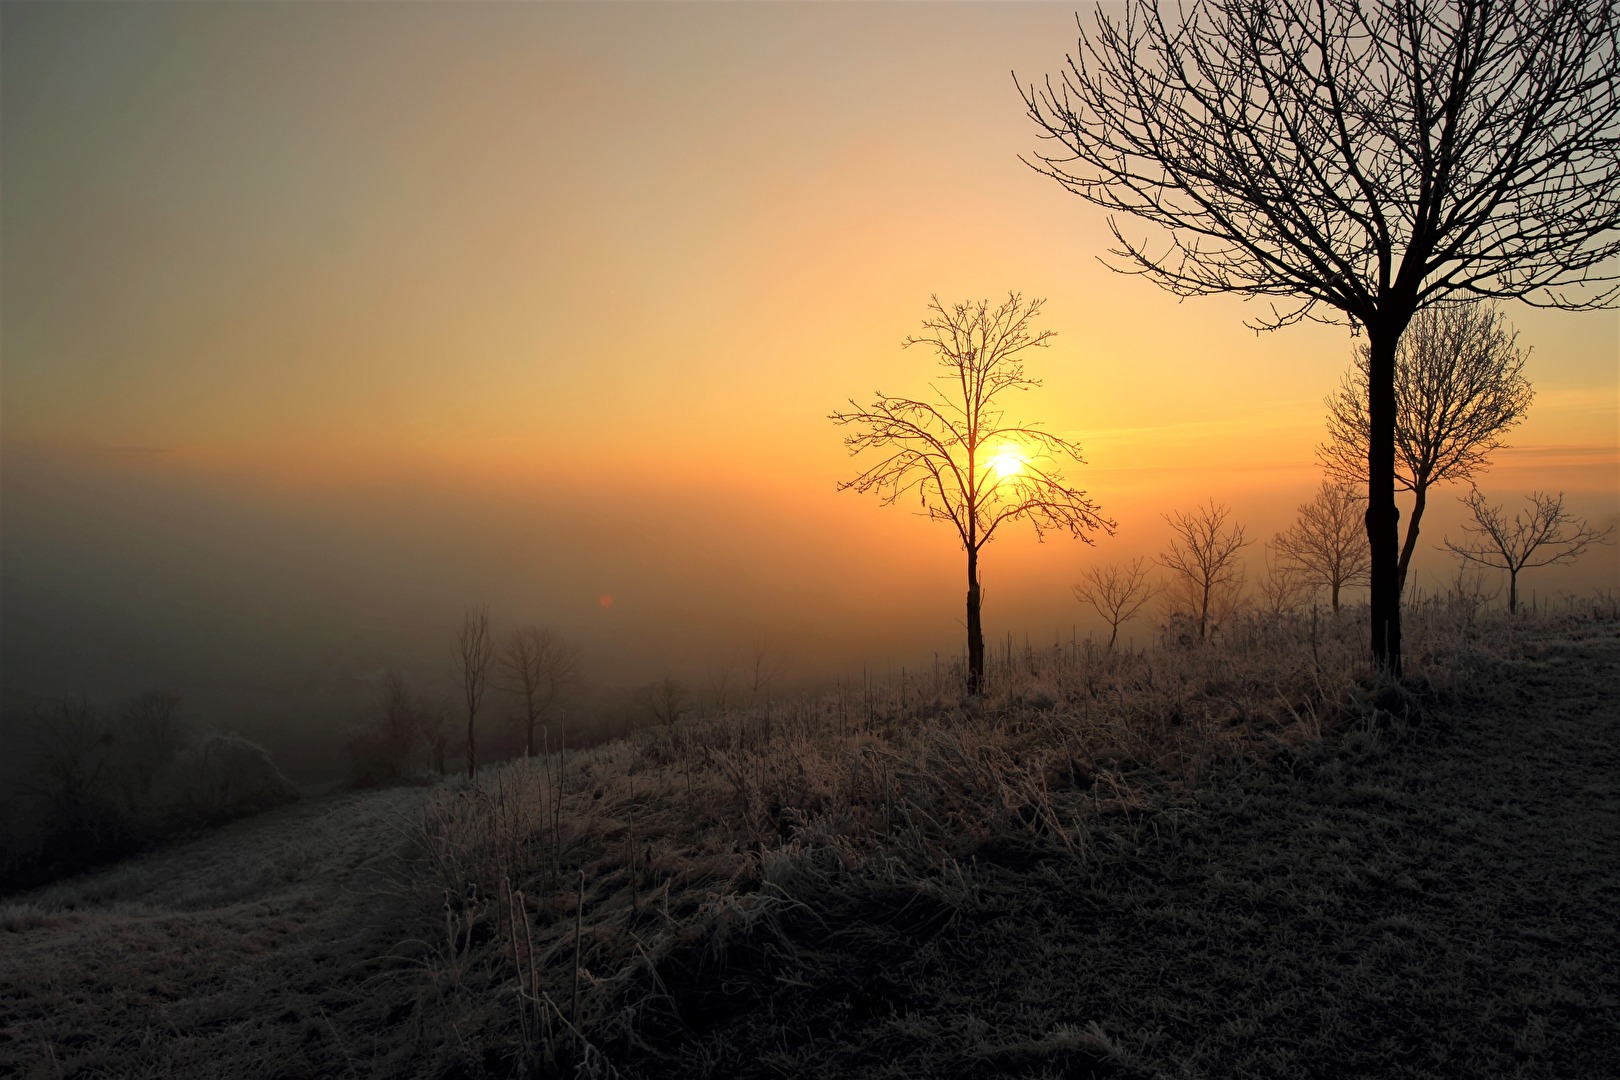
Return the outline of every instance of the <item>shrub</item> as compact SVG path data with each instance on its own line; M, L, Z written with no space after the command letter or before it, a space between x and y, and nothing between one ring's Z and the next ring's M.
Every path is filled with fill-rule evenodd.
M175 761L165 787L171 812L183 813L192 820L212 822L273 807L297 797L297 789L281 772L261 746L235 735L212 735L179 756Z

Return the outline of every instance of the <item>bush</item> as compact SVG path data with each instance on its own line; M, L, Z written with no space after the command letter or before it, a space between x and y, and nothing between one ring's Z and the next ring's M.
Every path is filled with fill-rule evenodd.
M296 797L297 791L260 746L233 736L214 735L194 742L181 718L178 695L165 691L149 691L127 701L112 717L80 697L36 706L16 724L23 733L27 766L5 806L0 839L0 892L26 888L132 854L178 830L264 809Z
M298 797L297 789L281 772L261 746L234 735L212 735L176 759L166 787L172 810L184 814L193 821L213 822L270 808Z

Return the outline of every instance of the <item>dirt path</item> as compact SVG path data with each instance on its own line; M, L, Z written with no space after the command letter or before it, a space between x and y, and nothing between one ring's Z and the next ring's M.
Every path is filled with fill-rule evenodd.
M0 1075L239 1076L316 1076L390 1071L361 1033L387 1029L396 1002L375 991L402 964L395 955L403 929L420 921L419 911L405 902L396 879L407 828L424 796L423 788L323 796L230 824L203 837L19 897L0 907Z
M771 966L755 984L766 1000L718 1025L691 1061L708 1060L710 1075L868 1076L1489 1077L1620 1077L1620 632L1613 623L1574 628L1478 664L1419 730L1393 734L1368 726L1329 747L1249 772L1206 791L1192 807L1135 821L1080 862L1056 853L974 868L975 889L943 933L920 938L879 917L840 926L831 940L862 943Z

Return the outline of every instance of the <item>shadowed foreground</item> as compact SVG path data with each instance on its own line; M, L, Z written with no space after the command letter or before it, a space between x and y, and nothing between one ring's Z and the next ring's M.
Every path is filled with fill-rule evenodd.
M586 976L586 990L635 1000L632 1026L604 1027L583 1059L570 1050L560 1011L545 1017L545 1034L564 1048L550 1056L513 1050L522 1013L495 916L480 916L446 947L407 842L424 796L421 788L352 795L286 808L168 851L19 898L0 913L0 1073L31 1075L517 1075L551 1068L633 1076L1615 1076L1620 1053L1620 731L1620 628L1613 620L1514 630L1502 648L1458 651L1445 690L1413 725L1373 712L1343 732L1167 795L1168 804L1101 815L1081 847L1034 828L996 834L963 859L917 864L900 845L853 870L803 844L766 866L748 904L644 909L624 924L649 943L641 974Z
M1485 663L1473 681L1484 693L1438 703L1420 728L1366 726L1327 745L1289 754L1197 795L1184 810L1149 813L1099 841L1091 860L1006 851L996 867L980 857L968 896L942 931L914 944L903 928L868 925L826 935L825 950L731 974L767 996L768 1004L727 1018L710 1048L723 1073L889 1076L1479 1076L1599 1077L1620 1071L1620 714L1620 643L1612 625L1527 647L1522 658ZM822 989L830 975L842 985L829 1000ZM843 897L828 896L828 917Z
M313 1076L409 1069L408 1059L381 1053L364 1031L386 1032L388 1017L411 1002L411 992L381 980L400 963L390 955L414 913L398 886L406 842L401 822L421 805L423 788L311 799L226 826L207 836L0 903L0 1076Z

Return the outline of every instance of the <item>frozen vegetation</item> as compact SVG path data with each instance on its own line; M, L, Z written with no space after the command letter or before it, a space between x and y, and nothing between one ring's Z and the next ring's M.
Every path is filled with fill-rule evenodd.
M1620 942L1612 914L1620 904L1620 618L1611 601L1587 601L1553 617L1502 619L1453 603L1411 612L1409 680L1397 689L1367 677L1363 617L1252 619L1224 627L1209 645L1169 640L1143 652L1050 648L993 656L986 698L966 705L943 684L859 688L647 728L593 749L510 762L466 780L313 798L7 902L0 912L0 1073L27 1075L736 1076L1598 1076L1610 1073L1620 1038Z

